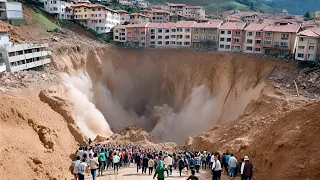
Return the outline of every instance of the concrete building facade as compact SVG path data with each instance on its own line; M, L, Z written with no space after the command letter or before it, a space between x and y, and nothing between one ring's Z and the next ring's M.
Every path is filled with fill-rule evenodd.
M242 49L243 39L244 35L244 31L243 31L246 25L246 23L238 23L228 22L224 24L219 28L219 46L218 50L221 51L233 51L240 52Z
M5 20L9 22L9 23L14 25L17 24L24 24L26 23L23 15L22 4L18 2L7 2L7 0L0 0L0 18L1 20Z
M244 30L244 36L245 36L243 44L243 52L248 53L255 53L259 54L263 53L263 29L267 26L266 24L262 24L250 23Z
M223 22L224 21L218 20L214 22L197 23L192 26L192 44L195 49L216 50L218 46L219 28L222 24Z
M72 19L73 17L73 12L72 8L73 2L72 0L46 0L44 3L44 7L45 11L51 14L60 19Z
M320 51L320 29L319 27L315 27L315 28L305 30L298 33L297 38L297 43L296 50L295 59L301 61L319 61L320 59L320 55L319 57Z

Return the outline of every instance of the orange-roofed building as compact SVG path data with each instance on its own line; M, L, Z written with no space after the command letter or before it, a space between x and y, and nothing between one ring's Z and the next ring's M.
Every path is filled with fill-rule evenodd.
M129 22L132 24L134 24L145 23L150 22L150 17L147 15L146 15L139 13L132 13L131 15L130 13L130 18Z
M268 24L263 24L251 23L244 29L245 39L244 37L243 48L243 52L248 53L259 53L257 54L263 53L263 30L267 25Z
M200 18L205 18L205 9L201 6L186 6L185 9L185 15L189 18L193 20Z
M297 43L296 50L295 59L302 61L319 61L320 57L320 27L316 27L302 31L297 34Z
M176 24L172 22L167 22L169 23L153 23L149 26L151 38L150 36L150 47L165 48L169 48L173 46L176 47L176 30L173 31L175 32L172 32L172 28L176 29L175 28L174 25ZM173 40L171 40L171 36L174 35ZM154 36L154 40L153 38Z
M297 34L300 30L301 29L301 25L297 24L291 24L287 25L270 25L266 26L263 30L264 33L263 38L263 42L264 54L282 57L287 57L294 54L296 47L296 40Z
M151 15L151 22L160 23L165 23L170 22L172 14L171 12L164 10L156 9L152 9L154 10L150 11Z
M197 22L193 21L178 21L173 25L172 30L175 34L176 33L175 37L176 37L176 47L187 48L192 46L192 26ZM171 42L172 41L175 39L173 38L171 38ZM172 46L174 46L173 44Z
M124 10L116 10L119 12L120 16L120 24L125 24L123 23L128 22L128 24L130 20L130 16L128 12Z
M218 50L221 51L234 51L239 52L242 50L242 46L244 37L244 29L246 25L246 23L240 23L228 22L224 24L219 28L219 46Z
M149 25L151 23L147 22L142 22L144 23L126 25L126 38L128 46L133 47L147 47L147 37Z
M216 20L216 21L201 23L195 23L192 27L192 44L195 49L209 50L213 50L217 49L218 45L219 29L223 22L222 20Z
M126 27L125 25L117 25L119 26L114 26L113 29L113 41L114 41L118 44L116 45L126 46L127 40L127 36L126 38L127 34Z

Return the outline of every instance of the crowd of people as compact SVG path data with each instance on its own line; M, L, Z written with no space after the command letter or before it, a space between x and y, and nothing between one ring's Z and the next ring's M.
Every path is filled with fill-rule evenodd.
M184 171L188 174L190 170L191 174L187 180L198 180L196 173L200 173L200 169L205 170L210 170L212 174L212 180L221 180L221 174L224 173L230 177L230 179L234 179L239 173L242 180L251 180L253 173L253 166L247 155L239 161L234 155L227 152L222 154L215 152L215 153L203 151L183 151L171 152L159 151L152 149L145 149L134 146L126 146L104 145L96 144L98 145L80 146L76 153L76 159L73 163L73 173L76 180L84 180L86 174L91 174L93 180L96 180L97 176L102 176L104 172L112 168L114 172L117 175L119 168L129 167L131 163L135 164L137 173L141 170L141 174L146 174L153 175L153 178L157 177L160 180L164 180L166 171L167 176L172 176L173 172L173 168L179 170L179 176L181 176Z

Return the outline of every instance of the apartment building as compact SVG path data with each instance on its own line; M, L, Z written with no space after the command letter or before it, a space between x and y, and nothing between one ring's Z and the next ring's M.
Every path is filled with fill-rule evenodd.
M86 26L100 34L103 34L109 32L107 31L106 22L106 14L105 7L101 5L95 4L90 4L88 7L87 11L89 12L89 17L87 21Z
M127 41L126 34L127 36L126 27L125 25L117 25L119 26L114 26L113 31L113 39L116 43L117 41L117 44L122 46L126 46Z
M0 51L2 62L5 62L6 66L6 71L10 72L14 72L28 69L36 67L43 66L50 63L50 56L49 58L50 53L46 49L48 46L48 44L18 44L14 45L9 43L10 44L5 44L1 46L0 47Z
M150 17L146 15L139 13L132 13L131 15L130 13L130 18L129 22L132 24L137 24L150 22Z
M149 3L147 1L143 0L132 0L133 5L138 6L136 7L145 9L149 7Z
M74 16L73 15L74 20L75 20L82 25L87 26L88 26L89 19L91 18L90 15L91 17L90 10L90 4L86 3L77 3L79 4L74 4L72 5Z
M301 27L301 25L293 24L289 24L291 25L270 25L266 26L263 30L264 31L263 38L263 42L264 54L265 54L282 57L286 57L290 55L293 55L295 51L297 43L296 42L296 37Z
M169 12L169 11L157 9L152 9L151 12L151 22L162 23L170 22L172 14L172 13Z
M218 45L219 29L219 28L222 24L224 22L220 20L216 20L216 21L201 23L195 23L192 27L192 46L196 49L214 50L217 49Z
M257 54L263 53L263 29L268 25L264 24L251 23L244 29L245 39L244 37L243 48L243 52L248 53L259 53Z
M127 39L126 37L127 43L127 45L133 47L147 47L147 39L148 27L150 23L148 22L142 22L144 23L135 24L131 24L126 26L126 33Z
M224 24L219 28L219 46L218 50L221 51L235 51L240 52L242 49L243 40L244 36L244 29L246 25L246 23L240 23L228 22Z
M125 5L129 6L134 4L133 3L132 0L119 0L119 4Z
M205 18L205 9L201 6L185 6L185 15L189 18L193 20L200 18Z
M319 61L320 56L320 51L319 47L320 43L320 27L313 27L315 28L305 30L298 33L297 38L297 43L296 50L295 59L301 61Z
M149 41L148 46L148 47L153 48L155 48L158 43L158 28L157 30L158 26L162 23L150 23L149 27L148 28L149 31L148 36Z
M160 48L169 48L173 46L174 48L176 45L176 40L172 40L176 38L176 33L175 29L172 33L172 29L175 24L176 23L170 22L168 23L159 23L160 24L156 27L155 36L156 41L155 42L155 47ZM150 38L150 45L151 43L152 42ZM150 28L150 34L152 33ZM159 24L158 23L154 23L157 24ZM151 37L152 39L152 36Z
M15 25L20 24L24 24L26 23L23 15L22 4L18 2L7 2L7 0L0 0L0 19L4 21L8 21L11 24Z
M176 47L183 48L187 48L192 46L192 26L197 22L193 21L178 21L173 25L172 30L173 31L176 33Z
M128 12L124 10L116 10L119 12L120 16L120 24L124 24L125 22L129 23L130 19L130 16Z
M44 10L50 14L51 14L60 19L72 19L73 17L73 12L72 8L73 2L72 0L46 0L44 3Z
M0 46L4 45L5 44L9 44L10 42L9 36L6 30L0 29ZM0 56L0 72L2 72L6 71L6 63L4 59L3 60L2 56Z
M119 25L120 25L121 20L120 19L120 13L118 11L110 9L110 8L105 7L106 13L106 32L109 33L114 26Z
M242 22L247 23L257 23L261 21L262 20L259 16L259 13L255 12L241 12L237 13L237 16L239 16Z
M186 5L184 4L177 4L167 3L169 8L169 11L174 14L179 15L186 15L186 8L185 10Z

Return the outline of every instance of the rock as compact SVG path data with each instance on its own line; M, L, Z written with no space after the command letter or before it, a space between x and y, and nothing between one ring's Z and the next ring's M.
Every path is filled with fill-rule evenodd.
M304 169L305 167L305 165L303 164L299 164L294 166L297 168Z

